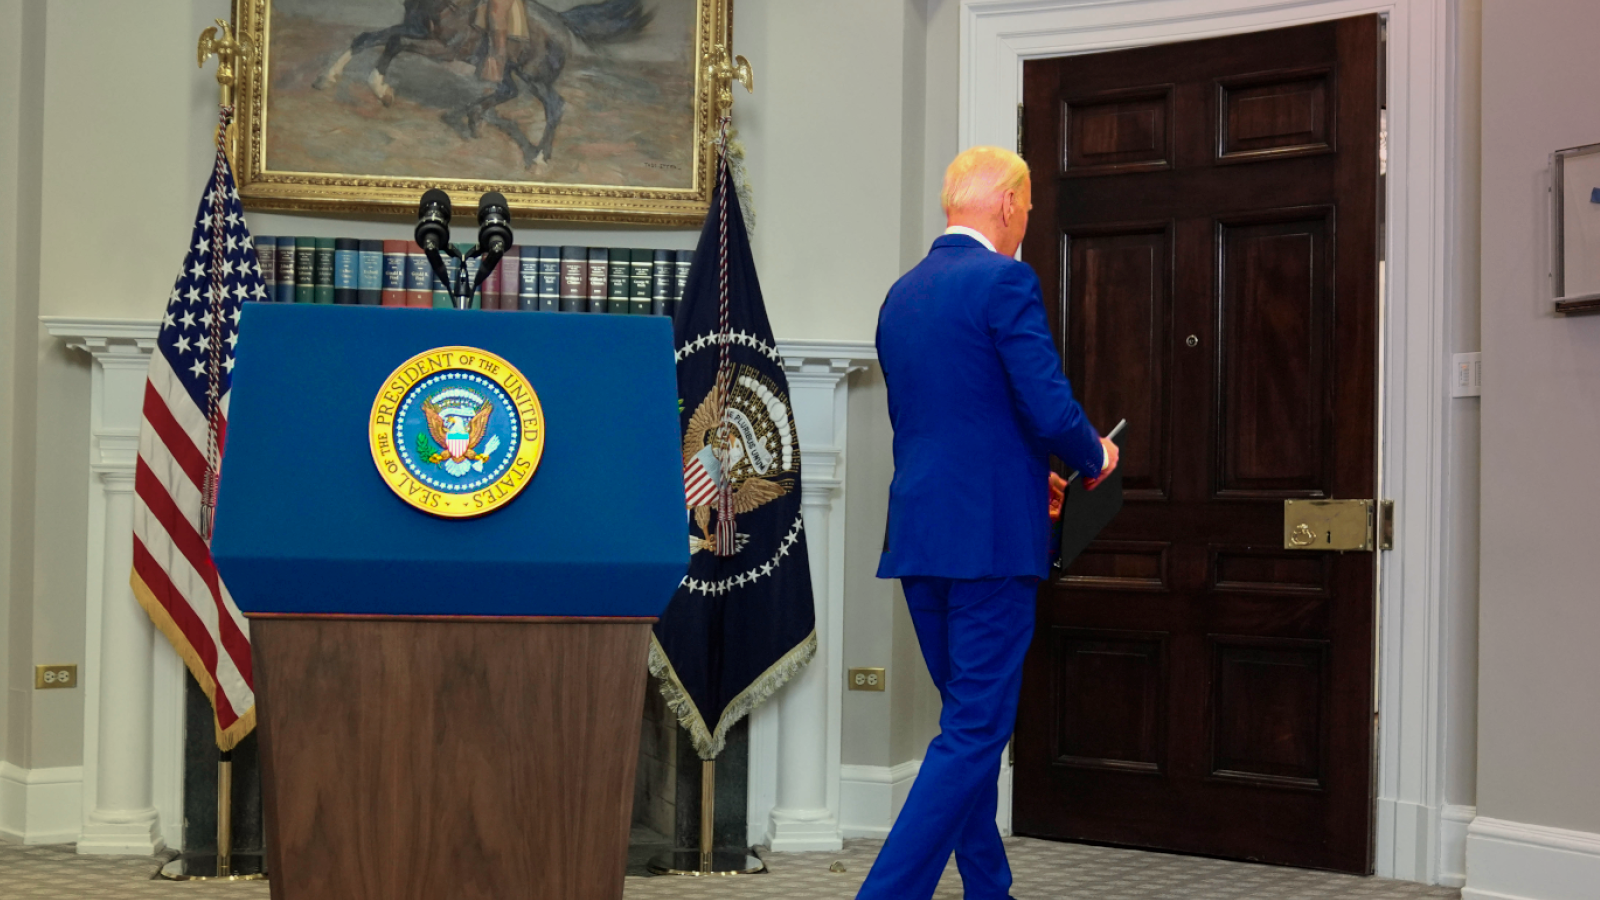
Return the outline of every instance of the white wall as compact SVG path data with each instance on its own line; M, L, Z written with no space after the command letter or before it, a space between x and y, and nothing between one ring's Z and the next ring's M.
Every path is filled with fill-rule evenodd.
M1551 315L1546 185L1548 157L1556 149L1600 142L1593 38L1600 30L1600 6L1589 0L1485 0L1483 33L1482 234L1483 349L1488 373L1482 404L1482 512L1478 812L1492 818L1600 834L1600 779L1594 774L1600 755L1600 682L1600 555L1595 551L1594 508L1600 485L1595 448L1600 445L1600 317L1564 319Z

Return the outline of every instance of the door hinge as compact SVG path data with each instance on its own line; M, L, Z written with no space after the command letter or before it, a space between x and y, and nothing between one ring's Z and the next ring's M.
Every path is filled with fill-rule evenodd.
M1019 102L1017 105L1017 120L1016 151L1019 156L1026 158L1025 146L1026 130L1026 123L1024 111L1024 104Z

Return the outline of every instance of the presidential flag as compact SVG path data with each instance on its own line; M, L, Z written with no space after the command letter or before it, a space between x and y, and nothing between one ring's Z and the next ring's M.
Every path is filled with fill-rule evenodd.
M805 666L816 652L813 597L802 515L800 446L782 365L763 304L740 207L731 194L726 166L721 166L716 190L675 322L679 395L682 399L683 461L691 559L687 574L654 631L649 667L702 759L713 759L723 748L728 730Z
M218 747L229 751L254 728L255 718L251 651L248 626L215 569L209 550L209 527L219 460L226 436L228 400L241 305L248 300L265 300L267 291L227 161L220 153L201 202L187 254L169 298L152 358L144 397L135 486L132 586L137 599L180 656L213 704Z

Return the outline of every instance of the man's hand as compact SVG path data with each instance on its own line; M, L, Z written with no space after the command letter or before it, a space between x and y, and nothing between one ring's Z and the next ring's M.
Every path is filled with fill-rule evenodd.
M1089 490L1093 490L1108 476L1116 469L1119 459L1119 449L1115 443L1103 436L1100 440L1104 451L1106 461L1098 477L1085 481L1085 487Z
M1049 517L1052 522L1058 521L1064 500L1064 495L1067 482L1058 474L1053 471L1049 473Z

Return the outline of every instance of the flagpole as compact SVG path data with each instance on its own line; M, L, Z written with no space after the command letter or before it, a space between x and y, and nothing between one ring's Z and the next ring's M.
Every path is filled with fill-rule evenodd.
M713 50L715 61L707 71L716 87L720 126L718 143L717 180L720 193L720 209L707 214L720 214L723 219L723 238L718 259L722 310L721 321L723 338L716 388L720 408L717 451L721 465L719 515L717 529L718 555L732 555L736 538L729 485L730 467L722 456L728 446L723 432L727 425L725 412L731 389L731 367L728 363L728 302L726 216L733 184L727 176L728 132L732 117L733 83L737 81L753 94L753 70L744 56L731 56L731 2L725 38ZM765 873L765 862L743 850L716 851L715 844L715 759L703 759L702 764L699 842L696 850L678 850L649 859L648 869L656 875L729 876Z
M703 877L723 877L759 874L767 871L765 862L742 849L716 850L715 845L715 759L702 760L699 840L697 849L681 849L651 857L646 866L652 874Z
M259 853L239 854L241 864L235 865L232 829L233 758L231 750L220 750L217 773L217 845L215 854L181 854L164 864L157 875L163 879L177 881L245 881L266 879L263 856ZM248 37L237 35L231 22L217 18L215 28L208 28L200 35L197 51L197 66L202 67L213 54L219 60L216 76L219 87L219 119L215 135L219 167L223 165L229 145L228 129L232 116L237 72L255 51ZM200 528L203 539L209 544L215 500L216 474L219 452L215 433L217 381L220 377L220 354L212 353L211 382L212 427L202 504ZM219 311L214 313L212 347L221 347ZM220 201L213 200L213 216L219 235L221 226ZM220 237L213 237L214 259L221 259ZM214 304L220 303L221 286L218 282L213 289L219 295ZM220 270L213 268L214 280L220 281Z

